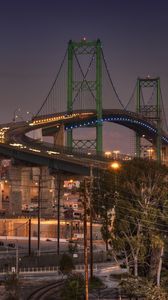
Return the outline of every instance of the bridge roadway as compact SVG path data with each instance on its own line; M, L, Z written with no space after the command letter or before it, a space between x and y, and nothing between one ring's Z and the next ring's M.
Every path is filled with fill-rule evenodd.
M145 116L124 110L107 109L109 110L103 110L103 115L101 120L97 120L95 110L75 111L69 114L67 113L61 113L37 117L27 122L8 123L0 126L0 155L7 157L12 157L15 159L37 165L45 165L52 169L59 170L70 173L85 175L89 175L90 165L95 169L106 169L110 161L102 155L93 155L84 151L72 150L63 146L55 146L52 144L40 142L31 138L26 135L27 133L40 128L44 131L54 132L59 131L60 127L62 124L66 130L82 127L87 127L95 126L97 122L103 123L104 122L113 122L128 127L144 137L154 145L156 145L157 133L157 129L155 124L146 120ZM161 132L162 145L168 145L168 136L163 132ZM129 158L123 155L120 159L127 159Z

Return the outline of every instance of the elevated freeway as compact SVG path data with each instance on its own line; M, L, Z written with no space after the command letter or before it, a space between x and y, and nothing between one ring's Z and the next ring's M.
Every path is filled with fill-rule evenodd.
M89 127L94 126L98 121L101 125L104 122L111 122L119 124L133 130L153 144L151 145L156 145L158 132L157 131L156 123L147 121L143 115L124 110L112 109L106 109L108 110L103 110L102 119L97 119L96 110L86 110L74 111L70 114L66 113L60 113L37 117L28 122L15 122L0 125L0 155L16 159L36 165L45 165L52 169L59 170L70 173L85 175L89 175L89 170L91 165L96 169L103 168L101 169L106 169L110 161L102 154L92 154L84 151L80 151L63 146L59 146L38 141L28 137L28 133L39 128L41 128L47 136L47 131L52 132L58 132L62 126L66 130L83 127ZM162 145L168 145L168 135L162 131L161 134L161 139ZM123 155L120 159L129 159L131 158Z

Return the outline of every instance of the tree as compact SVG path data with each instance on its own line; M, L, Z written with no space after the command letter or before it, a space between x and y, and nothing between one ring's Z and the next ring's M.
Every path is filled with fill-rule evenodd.
M7 292L7 295L6 300L19 300L20 296L19 298L19 281L16 274L14 273L10 274L7 274L5 281L5 288Z
M61 272L65 275L69 275L75 267L74 266L72 258L68 255L67 254L63 254L61 257L61 258L59 262L59 268Z
M111 235L112 221L112 209L114 208L115 202L115 181L114 174L109 171L102 171L97 178L94 178L93 185L92 198L93 204L93 208L95 215L95 219L96 217L100 219L101 219L102 223L101 234L102 232L102 237L106 244L106 249L108 252L108 243L110 239Z
M162 288L155 286L150 282L145 279L143 279L139 277L135 277L131 276L133 277L128 277L121 280L120 285L121 292L129 297L129 299L143 299L141 298L148 300L168 300L168 296L166 292Z
M122 183L119 187L119 196L115 208L116 215L114 225L114 230L115 238L112 238L112 244L115 249L125 252L126 260L129 266L133 267L134 275L138 276L139 272L139 268L141 265L141 270L159 285L160 281L161 262L163 253L165 235L167 235L166 229L168 217L167 210L168 206L167 195L168 188L167 181L167 168L158 164L157 162L139 159L135 159L124 164L121 172L120 173L120 182Z
M133 277L128 277L121 280L120 285L120 289L122 293L128 297L129 297L130 300L135 298L138 299L140 297L145 297L146 291L148 284L147 280L142 279L137 277L135 277L131 276Z
M137 159L133 159L132 161L128 161L123 164L117 175L117 181L114 171L102 173L99 179L95 179L93 193L94 207L95 213L102 218L102 235L108 246L109 238L113 251L120 252L125 255L125 262L135 276L144 275L159 285L162 266L162 257L164 253L165 241L168 233L167 229L168 221L168 190L167 175L168 171L167 167L160 165L156 162L151 160ZM115 208L115 216L112 223L109 211Z
M151 286L153 285L149 286L146 292L146 300L168 300L168 295L162 288L157 286Z
M74 273L76 274L71 274L66 280L64 285L61 291L61 299L66 300L76 299L77 300L83 300L84 298L85 287L85 283L83 275L78 273Z

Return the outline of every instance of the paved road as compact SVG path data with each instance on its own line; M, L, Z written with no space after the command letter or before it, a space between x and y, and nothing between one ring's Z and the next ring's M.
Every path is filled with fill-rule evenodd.
M16 237L11 237L7 239L5 236L0 236L0 257L2 257L8 253L8 257L10 254L11 256L16 254L16 248L18 247L20 256L28 254L29 243L28 238ZM40 248L41 252L54 253L56 253L57 249L57 240L55 239L46 239L42 238L40 242ZM101 241L94 241L93 246L93 250L94 252L101 251L105 251L105 246L103 242ZM61 239L60 242L60 252L64 252L68 251L69 247L68 246L69 242L65 239ZM37 251L37 238L32 238L31 241L31 250L33 251ZM78 252L83 252L84 250L83 241L77 241L77 246ZM10 244L14 245L14 247L7 246ZM1 241L3 244L5 245L1 245Z

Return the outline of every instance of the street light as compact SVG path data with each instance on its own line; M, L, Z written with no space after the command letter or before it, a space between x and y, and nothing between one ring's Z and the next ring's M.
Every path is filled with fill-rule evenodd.
M111 151L107 151L104 153L106 158L110 158L112 154Z
M84 204L83 202L84 208L84 218L83 222L84 230L84 258L85 274L85 300L88 300L89 298L89 290L88 285L89 287L88 269L88 259L87 242L87 204L86 187L87 183L86 181L86 177L84 180Z
M115 162L112 162L110 166L111 168L112 170L113 168L114 174L114 180L115 188L116 190L117 184L117 176L116 172L121 168L121 164L117 161L113 161Z
M18 240L17 242L16 246L17 244L16 249L16 276L18 280L19 277L19 253L18 244Z
M39 257L40 255L40 231L41 223L40 225L41 221L41 191L42 175L42 167L40 167L39 170L38 186L38 232L37 247L37 251Z
M119 150L113 150L113 152L115 155L115 159L117 159L120 152Z
M93 196L92 194L93 190L93 168L91 164L90 166L90 194L89 192L90 196L90 277L92 280L93 276L93 198L92 200Z
M120 171L121 165L118 161L114 161L110 164L110 168L114 171L114 201L116 202L118 194L117 189L117 172L119 169ZM110 217L110 223L111 231L113 226L115 215L115 203L113 207L108 213L107 211L107 221L108 223L108 217ZM108 224L107 222L106 224L106 229L108 233ZM106 250L108 250L108 242L107 240L106 246Z
M115 170L115 171L120 169L121 166L119 162L115 161L111 163L110 167L114 170Z

